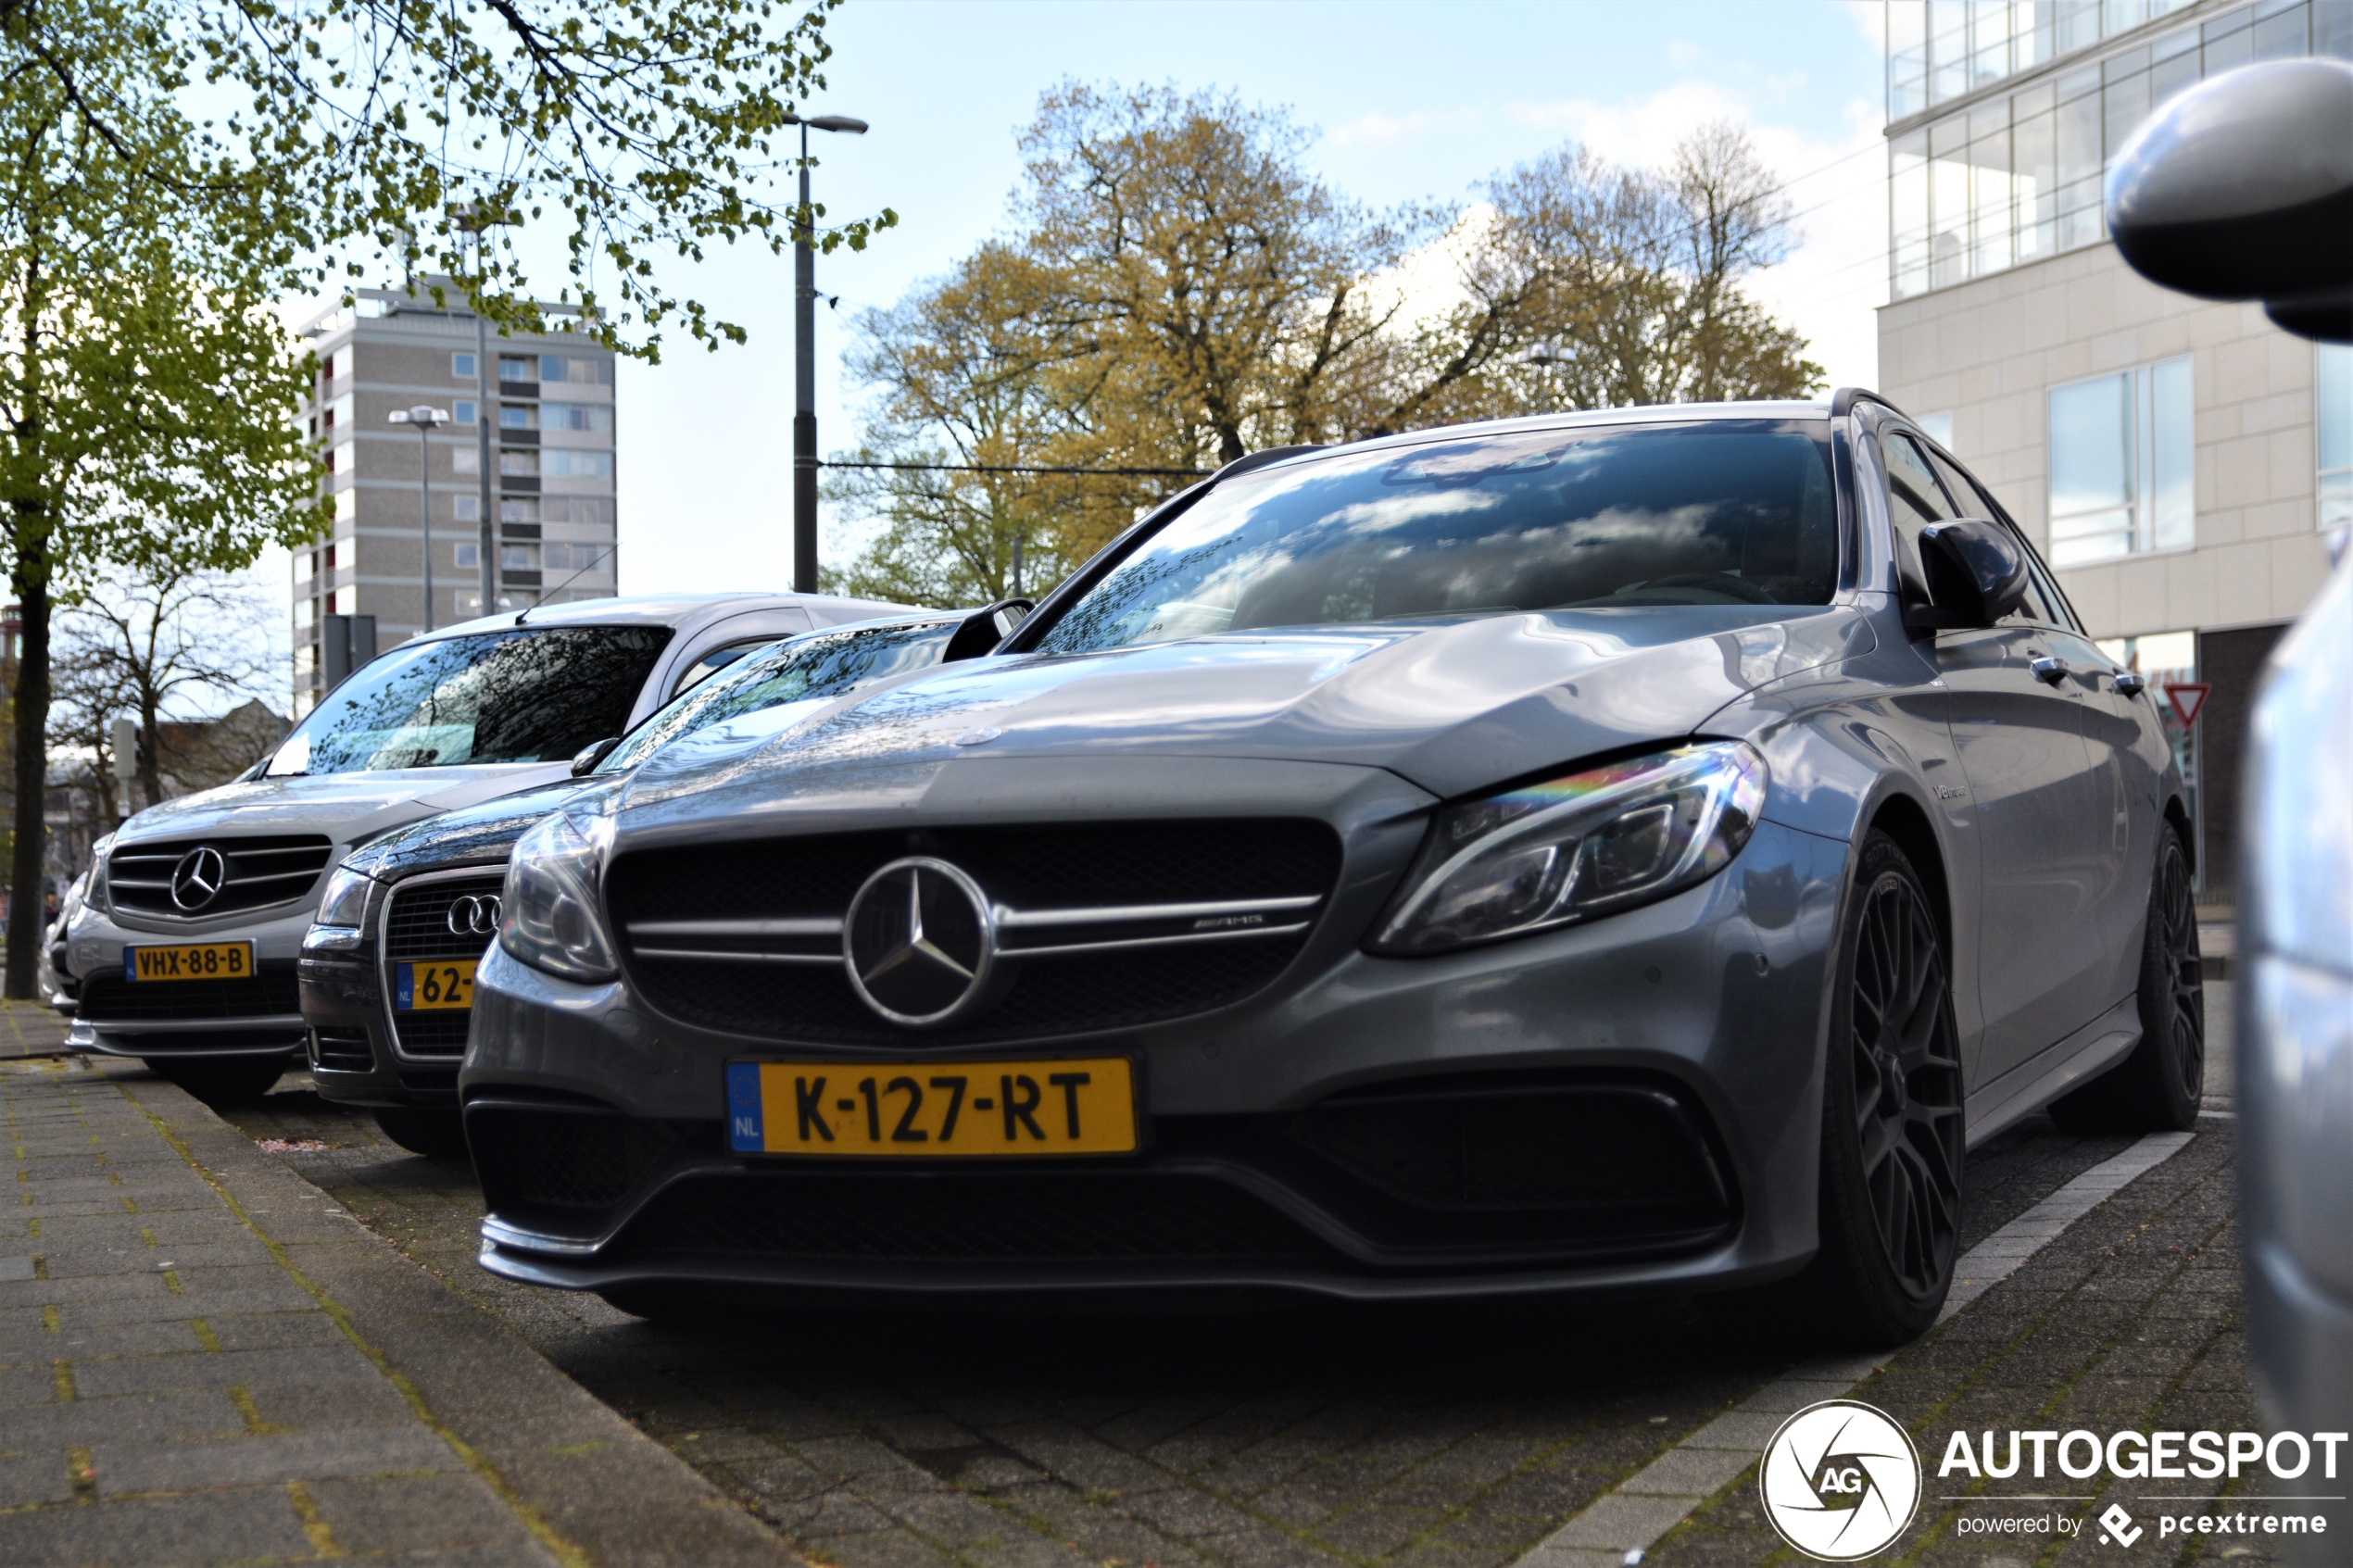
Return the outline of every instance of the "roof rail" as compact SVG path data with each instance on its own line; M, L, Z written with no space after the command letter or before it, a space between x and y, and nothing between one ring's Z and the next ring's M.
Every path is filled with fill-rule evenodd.
M1855 405L1859 401L1867 401L1878 404L1901 417L1909 418L1892 400L1870 389L1852 386L1836 388L1831 403L1831 418L1843 418L1853 412Z

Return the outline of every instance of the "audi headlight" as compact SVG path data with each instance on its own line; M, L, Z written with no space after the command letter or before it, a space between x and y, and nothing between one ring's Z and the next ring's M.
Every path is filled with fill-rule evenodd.
M329 879L314 922L318 925L351 929L356 932L363 926L369 896L374 884L370 877L346 866L338 867Z
M610 837L610 816L593 816L581 824L560 811L526 834L515 846L503 891L499 944L517 960L564 978L587 981L606 980L618 972L612 947L597 909L600 855Z
M1711 876L1737 855L1751 834L1765 796L1768 774L1764 759L1744 743L1727 741L1691 746L1564 776L1445 809L1368 946L1376 952L1406 956L1429 954L1569 924L1666 897Z

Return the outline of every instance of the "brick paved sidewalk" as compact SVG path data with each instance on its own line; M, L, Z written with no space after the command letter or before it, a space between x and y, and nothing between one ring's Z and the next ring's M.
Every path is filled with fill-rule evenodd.
M420 1555L440 1563L793 1563L794 1555L689 1470L557 1372L510 1332L434 1282L312 1187L182 1091L126 1063L98 1071L50 1060L0 1062L0 1109L14 1166L17 1202L0 1208L0 1563L157 1564Z
M37 1001L0 998L0 1060L18 1060L53 1055L63 1051L69 1024L66 1018L48 1006Z

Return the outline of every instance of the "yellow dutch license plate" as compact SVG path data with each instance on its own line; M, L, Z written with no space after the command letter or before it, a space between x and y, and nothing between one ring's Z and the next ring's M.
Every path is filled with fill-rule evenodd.
M123 953L124 979L131 983L166 981L232 979L249 977L254 972L252 943L245 941L152 946L126 947Z
M396 964L395 972L395 1010L470 1010L478 960L465 960Z
M1133 1064L1125 1057L1073 1060L896 1062L809 1062L736 1061L726 1064L730 1148L737 1153L885 1158L1004 1157L1127 1153L1139 1147Z

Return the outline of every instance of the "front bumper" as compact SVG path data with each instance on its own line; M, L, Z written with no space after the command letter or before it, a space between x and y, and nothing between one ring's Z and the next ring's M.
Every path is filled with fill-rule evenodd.
M478 976L476 1025L462 1077L470 1135L490 1204L480 1262L503 1277L572 1289L676 1280L899 1293L1258 1286L1359 1298L1733 1286L1792 1273L1814 1253L1823 1018L1846 845L1766 822L1726 872L1669 900L1579 927L1430 960L1375 959L1356 947L1418 834L1343 833L1349 861L1330 909L1297 960L1263 993L1218 1011L1148 1027L982 1047L799 1047L711 1031L657 1015L622 982L589 987L560 982L492 949ZM1113 1051L1139 1059L1151 1139L1137 1157L946 1168L741 1158L724 1148L723 1067L732 1058L952 1061L956 1059ZM1551 1139L1455 1133L1450 1149L1550 1160L1537 1198L1459 1201L1396 1181L1378 1157L1336 1161L1301 1130L1373 1097L1414 1108L1484 1088L1504 1105L1553 1105L1560 1118ZM973 1234L989 1214L1037 1221L1030 1242ZM1580 1152L1604 1148L1609 1159L1579 1167ZM1428 1141L1399 1158L1428 1163Z
M76 1049L115 1056L180 1058L292 1055L301 1050L305 1026L297 1000L296 970L302 939L310 923L310 907L298 904L266 912L270 918L232 919L171 928L132 928L99 911L86 909L75 918L65 943L78 994L68 1044ZM239 940L252 942L258 972L248 980L131 984L121 980L125 947Z

